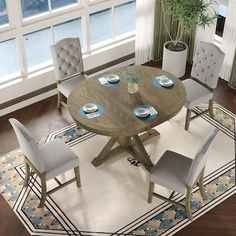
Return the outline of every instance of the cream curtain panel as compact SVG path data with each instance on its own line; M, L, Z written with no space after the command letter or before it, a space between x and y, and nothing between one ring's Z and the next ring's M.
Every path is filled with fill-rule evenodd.
M135 53L135 61L136 65L139 65L149 61L154 58L153 57L153 38L154 20L155 0L136 0L136 32Z
M234 58L233 64L232 66L231 73L229 81L229 83L228 83L230 87L236 90L236 51L235 49Z
M235 22L236 16L236 0L229 0L228 7L223 36L221 49L226 53L225 58L220 75L220 77L221 77L227 81L229 81L230 76L233 64L234 56L236 45L236 26Z
M165 18L167 27L170 29L171 36L175 36L177 32L177 22L175 22L175 24L170 23L172 22L171 16L165 16L162 10L161 2L157 0L156 3L155 7L155 11L154 34L154 44L153 42L154 59L157 60L162 59L163 51L163 46L166 41L170 40L169 36L168 35L164 26L164 16ZM192 30L189 35L185 35L181 40L188 44L188 48L189 46L188 53L188 62L192 64L193 55L194 51L195 41L196 30Z

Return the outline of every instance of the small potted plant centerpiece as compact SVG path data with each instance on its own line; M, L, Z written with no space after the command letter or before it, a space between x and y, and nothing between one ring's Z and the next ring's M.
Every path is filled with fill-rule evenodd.
M128 82L128 92L131 94L137 93L139 90L139 84L140 80L144 79L137 74L134 66L129 66L129 69L125 72L124 77Z
M187 58L188 48L187 44L181 41L183 37L188 34L198 26L204 28L214 23L217 17L217 15L213 8L214 4L216 3L215 0L159 0L161 3L162 9L164 16L164 25L170 40L165 43L164 46L163 56L162 69L167 71L173 74L178 78L184 75L185 71ZM166 18L168 15L171 19L171 28L176 27L176 32L173 37L167 25Z

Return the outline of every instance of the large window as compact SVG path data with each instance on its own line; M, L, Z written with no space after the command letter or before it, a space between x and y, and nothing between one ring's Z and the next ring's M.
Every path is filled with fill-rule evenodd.
M19 75L20 68L17 54L16 43L15 39L9 39L9 40L1 42L0 45L0 78L5 76L9 74L12 74Z
M66 6L67 6L78 3L78 0L21 0L21 4L22 14L24 18L25 18L39 14L52 11L52 10L65 7Z
M90 15L90 43L92 44L100 42L108 39L112 37L112 11L111 9L108 9L94 13Z
M53 43L67 37L80 37L83 52L88 54L92 51L134 36L135 31L136 9L136 0L119 0L115 1L107 0L22 0L18 1L6 0L0 0L0 84L16 78L20 76L24 79L31 73L52 65L50 46Z
M227 3L226 1L222 1L219 5L218 15L216 27L216 32L215 32L217 36L221 37L223 36L225 21L227 13Z

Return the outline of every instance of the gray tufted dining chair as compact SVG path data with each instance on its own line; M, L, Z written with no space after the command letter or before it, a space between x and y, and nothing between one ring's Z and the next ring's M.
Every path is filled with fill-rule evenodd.
M204 177L204 171L205 167L208 157L210 148L216 135L220 129L214 128L208 135L200 147L195 155L194 159L185 156L175 152L167 150L161 157L160 159L150 172L148 202L151 203L152 201L152 196L154 196L171 203L176 205L181 208L185 208L188 219L192 221L191 202L191 193L194 187L198 182L201 195L205 199L205 193L203 181ZM154 192L154 185L155 183L163 186L173 191L169 198L163 196ZM175 192L182 193L180 194L186 195L185 202L185 206L177 202L172 200Z
M197 47L195 55L193 59L193 64L191 74L191 78L183 81L183 83L186 89L187 95L186 101L184 105L187 109L185 124L185 130L188 130L189 128L190 121L196 118L204 113L208 112L213 119L213 101L214 91L217 86L219 75L221 69L225 54L215 45L211 43L205 42L200 42ZM192 109L196 106L207 101L209 105L208 109L201 113L197 113ZM191 117L191 112L195 112L195 116Z
M55 71L55 79L57 80L58 96L58 101L57 106L60 110L61 105L66 106L65 102L63 102L62 95L66 98L68 98L69 94L74 86L78 84L82 80L86 79L87 77L84 71L82 56L81 47L79 38L65 38L52 45L51 46L51 50Z
M17 119L11 118L9 120L14 130L18 140L20 148L23 153L25 157L25 176L24 187L28 186L30 182L30 176L37 174L41 181L42 192L39 206L40 208L44 206L47 195L51 194L74 181L76 181L78 189L81 185L79 166L79 159L69 147L59 138L40 145L38 145L29 132ZM73 168L75 173L75 178L73 178L64 183L62 183L55 177ZM46 180L54 179L59 186L47 192Z

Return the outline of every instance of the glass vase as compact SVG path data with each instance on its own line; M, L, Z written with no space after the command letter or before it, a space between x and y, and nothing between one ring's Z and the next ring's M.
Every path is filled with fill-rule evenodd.
M138 83L128 83L128 93L133 94L137 93L139 89L139 87Z

